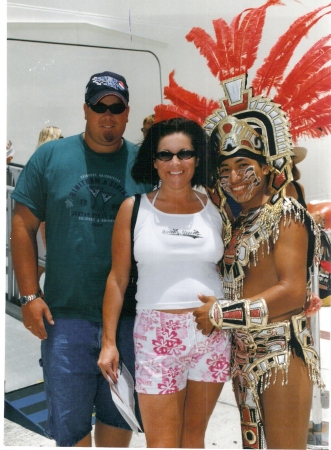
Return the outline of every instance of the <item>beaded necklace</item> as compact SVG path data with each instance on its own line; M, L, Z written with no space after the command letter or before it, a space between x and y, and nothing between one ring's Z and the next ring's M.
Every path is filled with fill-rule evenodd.
M262 256L270 253L270 243L275 244L279 236L279 226L283 215L284 226L289 225L293 217L295 222L300 221L304 223L307 213L304 209L296 200L285 197L280 199L273 205L267 203L245 214L241 213L232 226L232 235L227 245L224 253L224 257L220 265L220 273L223 283L224 294L226 299L233 300L238 299L243 297L243 284L245 276L244 268L250 268L251 262L255 266L259 263L258 254L260 247ZM318 256L319 240L319 233L316 225L312 219L311 224L311 229L316 238L315 255Z

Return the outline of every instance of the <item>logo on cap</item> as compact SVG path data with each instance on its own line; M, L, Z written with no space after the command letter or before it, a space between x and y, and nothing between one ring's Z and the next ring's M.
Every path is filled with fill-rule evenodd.
M123 82L116 79L112 77L108 76L103 76L99 77L93 77L91 81L95 84L99 85L103 85L108 86L116 90L125 90L125 86Z

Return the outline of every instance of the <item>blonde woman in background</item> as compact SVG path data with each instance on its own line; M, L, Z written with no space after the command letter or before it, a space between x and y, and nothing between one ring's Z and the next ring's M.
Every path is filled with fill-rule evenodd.
M155 119L155 114L152 114L143 119L143 126L141 129L141 130L143 134L144 140L146 136L148 131L153 124Z
M38 143L36 149L40 147L43 144L49 141L63 138L62 133L60 128L53 126L49 126L42 129L39 134ZM46 256L46 250L45 227L45 222L41 222L37 235L38 255L45 258ZM38 279L40 279L45 270L45 267L38 264Z
M44 128L40 131L39 136L38 143L36 148L37 148L44 143L49 141L63 138L62 133L60 128L53 126L49 126Z

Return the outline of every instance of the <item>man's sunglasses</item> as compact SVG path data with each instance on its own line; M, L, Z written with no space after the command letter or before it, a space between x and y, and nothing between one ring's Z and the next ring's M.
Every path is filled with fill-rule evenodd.
M156 153L155 156L158 159L162 161L170 161L176 155L178 159L183 160L187 160L195 156L196 156L196 152L194 150L182 149L177 153L173 153L169 151L161 151Z
M97 113L102 114L109 110L111 114L113 114L117 115L122 113L125 111L126 107L123 103L116 103L109 105L107 105L102 103L98 103L94 105L90 104L87 106L91 108L91 110Z

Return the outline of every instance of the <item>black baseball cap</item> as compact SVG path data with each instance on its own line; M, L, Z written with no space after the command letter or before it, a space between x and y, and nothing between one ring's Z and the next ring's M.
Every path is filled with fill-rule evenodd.
M129 99L129 95L128 86L124 77L118 74L111 72L106 71L106 72L99 73L92 75L86 87L85 94L85 102L92 105L96 104L99 100L105 96L110 95L116 95L124 102L125 106L128 106Z

